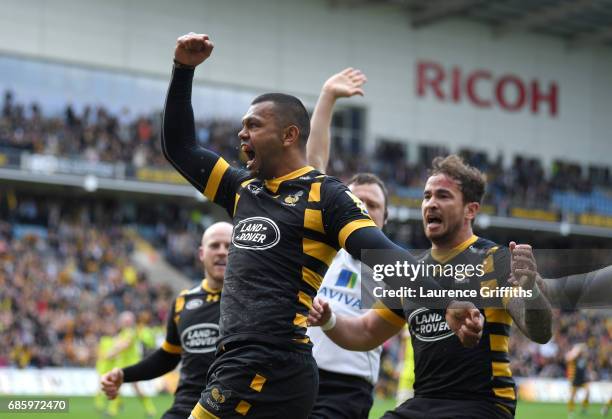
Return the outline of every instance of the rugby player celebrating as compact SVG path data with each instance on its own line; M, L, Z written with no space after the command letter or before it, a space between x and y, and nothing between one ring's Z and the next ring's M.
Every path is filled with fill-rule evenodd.
M202 397L191 413L192 418L229 417L247 414L251 417L281 417L306 418L312 408L318 385L317 369L311 353L311 344L306 334L307 315L323 277L337 251L342 247L354 257L361 258L361 249L401 250L385 237L370 218L362 202L336 179L324 175L306 164L305 144L310 129L308 113L297 97L281 94L266 94L255 98L243 119L239 137L242 151L247 155L247 171L231 167L223 158L196 144L191 92L194 69L211 55L214 46L207 35L189 34L178 39L175 51L175 64L164 111L161 148L171 164L210 200L223 207L233 219L234 227L221 300L220 335L216 359L210 367ZM474 345L480 332L465 320L475 309L473 305L443 300L447 317L456 315L457 334L466 345ZM440 289L433 280L422 279L421 286L428 289ZM414 260L406 251L405 258Z

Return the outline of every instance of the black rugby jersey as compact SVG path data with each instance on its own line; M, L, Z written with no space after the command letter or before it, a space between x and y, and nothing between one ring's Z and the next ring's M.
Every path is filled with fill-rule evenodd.
M263 342L296 350L310 350L311 345L305 333L307 313L325 272L339 247L344 247L353 257L360 258L362 249L401 250L378 229L368 215L364 205L338 180L321 174L310 167L304 167L277 179L267 180L254 179L248 171L233 168L215 153L197 143L191 97L193 70L174 68L164 110L161 140L162 150L168 160L190 183L203 192L206 197L226 209L234 221L233 237L229 252L221 309L219 346L235 341ZM420 287L438 291L441 287L434 281L424 278ZM406 251L403 256L409 261L415 261ZM425 306L427 298L414 300ZM443 307L451 301L442 297Z
M514 414L516 406L516 389L510 368L509 349L509 336L513 318L504 308L485 308L480 310L485 319L482 338L478 346L474 348L465 348L446 323L443 311L416 307L404 299L404 310L381 309L376 312L391 323L400 326L408 323L414 349L415 375L414 391L416 397L489 400L502 409ZM510 254L508 248L503 248L488 240L474 236L445 254L431 249L424 258L425 264L458 265L481 265L484 275L461 279L445 277L438 279L444 289L470 289L479 290L485 287L492 289L509 286L508 280L510 273ZM499 300L497 307L504 307L507 300Z
M210 199L223 206L234 220L234 227L225 276L223 297L221 304L221 343L244 340L268 343L293 349L305 349L311 345L305 331L307 315L323 277L338 250L353 231L365 227L375 227L362 202L337 179L324 175L308 165L277 179L263 181L249 176L248 172L231 167L220 156L212 169L203 193Z
M198 399L206 383L206 374L215 357L216 344L219 336L220 299L221 293L208 287L207 281L203 280L200 285L192 289L181 292L174 302L167 323L166 338L162 345L162 349L167 352L181 355L180 377L171 411L183 411L188 416Z

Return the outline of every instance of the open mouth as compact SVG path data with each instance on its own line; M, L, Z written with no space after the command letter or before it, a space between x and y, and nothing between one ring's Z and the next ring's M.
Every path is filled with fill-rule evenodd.
M426 216L426 223L428 227L437 227L441 225L442 224L442 220L440 216L433 214L431 214Z
M214 266L221 267L226 267L227 263L225 260L219 260L214 263Z
M242 144L241 146L241 150L243 153L245 157L246 163L246 167L249 171L253 167L256 159L256 155L255 153L248 144Z

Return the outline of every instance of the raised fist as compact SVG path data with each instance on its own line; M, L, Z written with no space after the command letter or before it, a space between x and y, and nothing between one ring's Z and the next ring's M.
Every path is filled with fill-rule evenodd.
M194 67L200 64L208 58L211 54L214 46L208 35L204 34L196 34L192 32L178 38L176 43L174 59L181 64Z

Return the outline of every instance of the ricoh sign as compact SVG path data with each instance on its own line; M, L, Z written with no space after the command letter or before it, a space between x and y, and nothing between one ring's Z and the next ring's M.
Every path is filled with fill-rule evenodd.
M441 101L451 103L467 103L477 108L495 108L510 112L518 112L526 109L532 114L556 117L559 109L559 87L556 81L543 82L537 79L526 79L514 74L504 73L498 74L486 69L465 70L457 66L446 67L439 63L432 61L418 61L416 65L416 93L419 98L435 98Z

